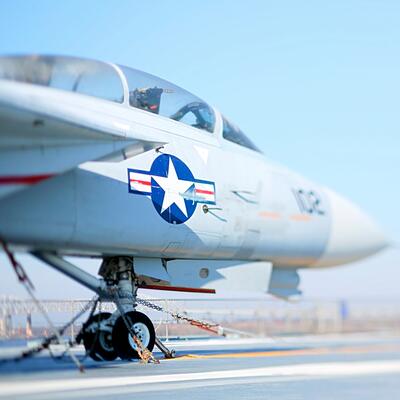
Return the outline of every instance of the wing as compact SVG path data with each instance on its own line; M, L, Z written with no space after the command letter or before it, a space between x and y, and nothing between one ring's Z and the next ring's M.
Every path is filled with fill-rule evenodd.
M67 171L84 162L99 159L113 161L135 155L161 145L160 141L136 128L136 132L132 132L132 124L121 117L121 105L92 99L88 96L81 96L77 98L75 94L8 81L0 81L0 198L23 188Z

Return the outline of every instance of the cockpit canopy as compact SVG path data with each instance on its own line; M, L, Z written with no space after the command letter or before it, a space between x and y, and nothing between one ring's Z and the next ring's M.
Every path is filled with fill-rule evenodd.
M131 68L120 66L121 69L126 77L129 89L129 104L134 107L172 119L199 129L205 130L213 133L215 125L215 115L213 109L206 103L199 98L179 87L169 82L155 76Z
M113 66L102 62L71 57L53 56L13 56L11 57L0 57L0 79L4 79L44 86L74 92L99 98L115 102L122 103L124 98L124 92L122 83L118 74Z
M254 144L241 130L241 129L228 120L226 117L222 116L223 126L223 138L239 145L250 149L259 152L261 152Z
M124 98L124 90L117 68L113 65L102 62L72 57L54 56L11 56L9 57L0 57L0 79L4 79L50 87L91 96L123 104ZM213 132L215 124L215 117L213 109L202 100L181 88L157 77L131 68L120 66L129 86L129 104L133 107L169 118L202 130Z
M97 61L72 57L27 55L29 56L10 56L0 57L0 79L10 80L74 92L118 103L124 103L124 85L121 79L120 72L124 74L128 88L129 98L125 101L132 107L165 117L210 133L214 132L216 118L213 108L199 98L179 87L158 77L130 68ZM223 117L223 137L227 140L256 151L259 151L240 129Z

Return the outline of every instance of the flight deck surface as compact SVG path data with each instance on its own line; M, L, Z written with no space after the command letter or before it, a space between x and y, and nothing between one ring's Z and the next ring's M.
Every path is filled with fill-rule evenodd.
M119 361L104 363L84 360L85 371L82 375L68 357L57 361L47 353L19 362L5 362L0 364L0 399L124 399L138 396L142 399L151 399L167 395L177 399L285 399L392 399L400 397L400 338L386 335L343 335L337 336L293 337L274 339L208 339L170 342L169 346L176 349L176 359L161 360L160 364L146 364ZM3 347L0 353L6 358L17 352L17 348ZM83 348L73 350L78 357L83 357ZM160 359L162 354L154 352Z

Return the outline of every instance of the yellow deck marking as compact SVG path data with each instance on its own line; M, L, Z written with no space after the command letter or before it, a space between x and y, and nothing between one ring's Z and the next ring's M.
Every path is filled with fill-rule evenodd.
M303 356L312 355L343 354L359 354L375 352L379 352L400 351L400 345L381 344L377 345L354 347L324 348L289 350L285 350L249 352L228 353L197 355L199 354L188 354L171 359L169 360L209 359L236 358L276 357L280 357Z

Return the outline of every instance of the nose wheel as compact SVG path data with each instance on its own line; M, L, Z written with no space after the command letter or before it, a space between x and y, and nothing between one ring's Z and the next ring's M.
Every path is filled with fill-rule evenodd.
M93 315L83 326L83 343L86 351L93 360L100 361L111 361L116 359L118 355L114 348L112 338L112 328L105 323L111 316L111 314L105 312Z
M143 313L135 311L125 313L123 316L118 317L112 331L112 344L117 355L122 359L128 360L140 358L137 350L137 346L128 328L126 323L128 323L130 329L146 348L150 351L152 351L154 347L156 337L154 327L150 319Z

